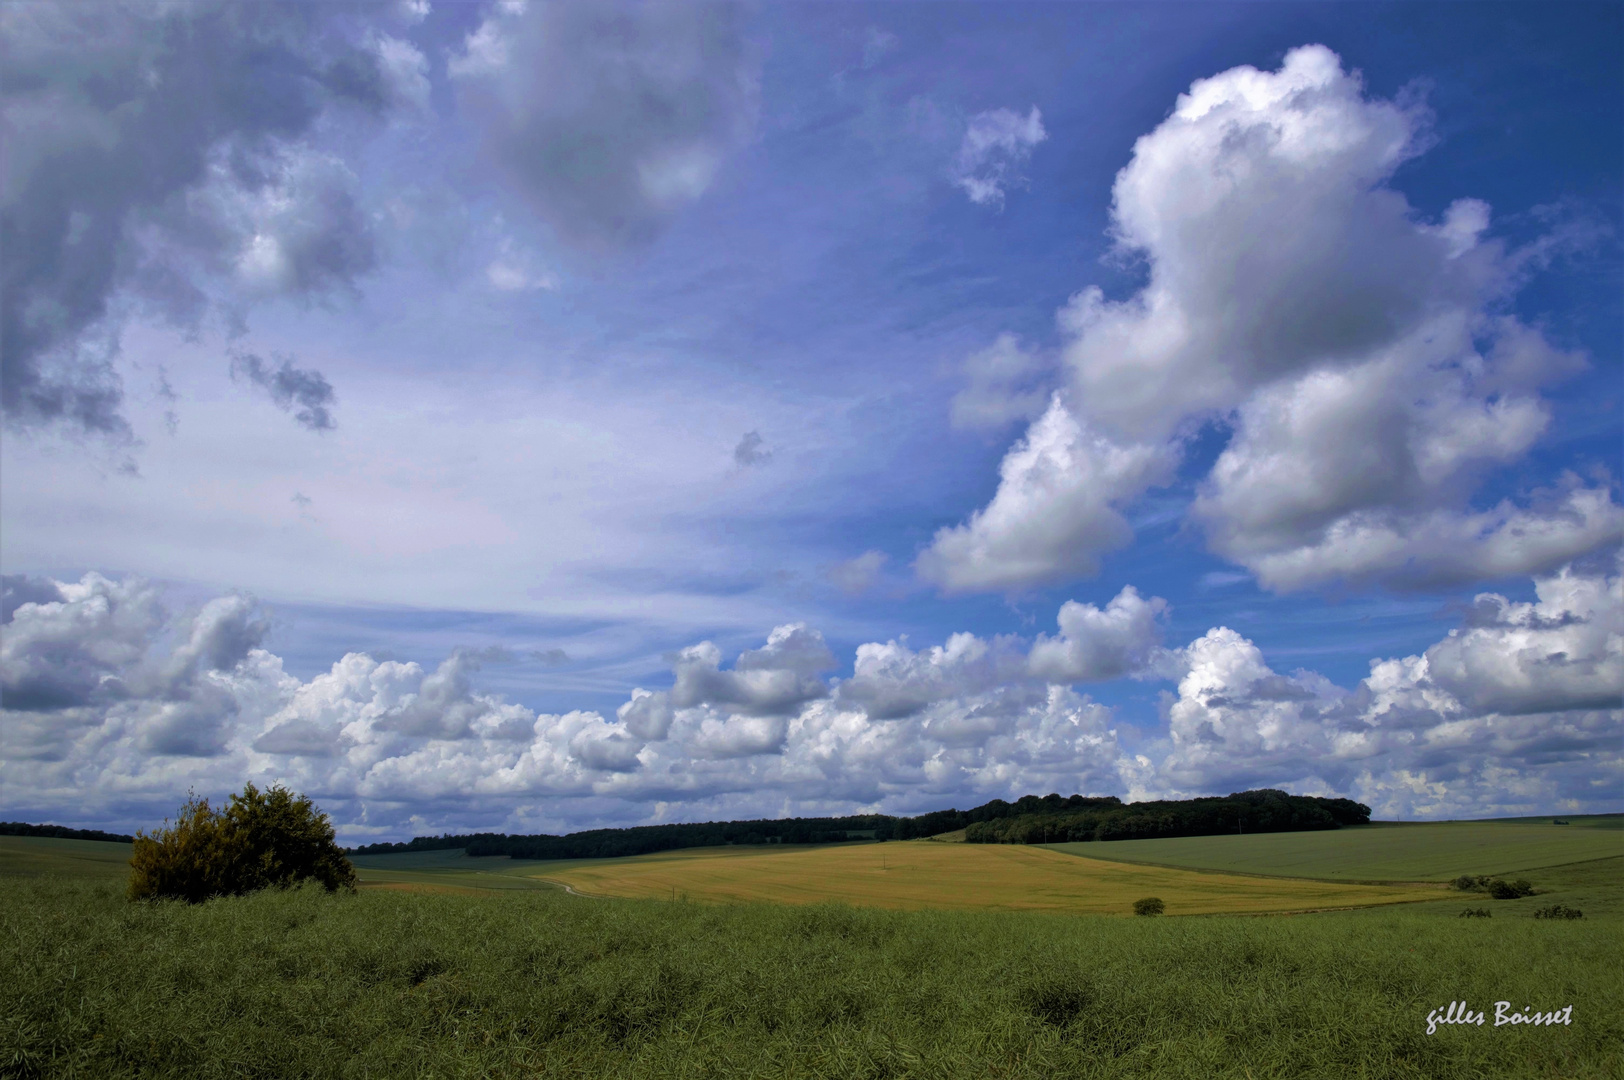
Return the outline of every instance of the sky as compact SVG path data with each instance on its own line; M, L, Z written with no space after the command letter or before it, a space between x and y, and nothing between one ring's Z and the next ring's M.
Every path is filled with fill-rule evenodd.
M1624 7L1614 3L884 3L48 3L0 5L4 156L0 222L0 817L123 830L154 827L185 799L277 783L312 796L350 843L462 831L550 832L660 822L938 809L1050 792L1174 799L1264 787L1358 799L1389 820L1624 810L1621 187L1624 169Z

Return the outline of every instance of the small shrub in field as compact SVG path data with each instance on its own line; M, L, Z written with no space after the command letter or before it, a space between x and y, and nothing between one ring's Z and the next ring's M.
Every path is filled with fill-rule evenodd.
M1489 894L1496 899L1515 899L1532 895L1534 890L1528 881L1521 879L1511 882L1507 882L1500 879L1495 879L1488 883Z
M1465 918L1482 918L1491 917L1492 913L1488 908L1468 908L1461 912L1460 917Z
M1135 901L1133 908L1135 914L1141 916L1153 916L1162 914L1165 909L1164 901L1155 897L1149 897Z
M1578 919L1583 917L1582 910L1570 908L1560 904L1556 904L1549 907L1536 910L1533 918L1540 919Z
M243 894L272 886L285 886L312 879L330 890L355 888L355 870L336 845L330 821L305 796L296 796L277 785L262 793L250 782L241 794L232 795L225 810L214 810L205 799L189 798L172 825L135 838L128 895L131 899L172 898L197 903L214 896Z

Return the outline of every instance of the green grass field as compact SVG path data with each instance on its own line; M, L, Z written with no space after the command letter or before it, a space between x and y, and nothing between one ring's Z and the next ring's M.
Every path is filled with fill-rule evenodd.
M1624 1045L1624 941L1613 926L1518 919L1430 920L1403 907L1285 918L1131 919L978 912L902 912L829 905L713 905L577 898L555 890L466 896L367 890L352 896L276 891L196 905L125 902L117 882L92 875L9 875L0 884L0 1072L68 1077L1064 1077L1380 1080L1535 1077L1552 1080L1615 1077ZM1426 1014L1452 1000L1574 1009L1570 1027L1425 1029Z
M1571 825L1555 826L1548 817L1535 820L1370 825L1325 832L1214 836L1047 845L1052 850L1098 859L1185 868L1348 881L1448 881L1462 874L1501 874L1624 855L1624 816L1574 818Z
M0 876L21 875L27 876L51 873L82 875L127 879L130 872L131 845L126 844L91 841L28 837L0 836Z
M278 890L194 906L124 900L126 844L0 837L0 1077L467 1077L1214 1078L1293 1080L1619 1077L1624 1040L1624 855L1535 868L1513 825L1484 833L1466 822L1461 837L1415 825L1445 853L1468 847L1483 856L1471 872L1527 871L1541 895L1507 902L1422 885L1433 901L1270 917L1131 918L1029 911L891 910L924 884L953 903L986 903L1004 879L1039 872L1102 887L1113 872L1134 883L1243 882L1275 902L1304 887L1360 893L1359 885L1095 860L1038 848L917 842L790 849L704 849L639 859L521 862L438 852L357 858L364 885L357 895ZM575 896L537 880L631 880L708 866L734 893L713 904ZM1426 1028L1426 1014L1458 999L1492 1015L1496 1000L1545 1011L1574 1006L1570 1026ZM1586 911L1579 921L1534 920L1532 912L1554 900ZM1336 871L1401 864L1374 848ZM1252 847L1251 865L1300 856L1282 848ZM966 856L1001 870L954 879ZM748 902L796 886L798 903ZM1491 918L1458 919L1463 907L1487 907ZM840 893L866 906L811 902Z

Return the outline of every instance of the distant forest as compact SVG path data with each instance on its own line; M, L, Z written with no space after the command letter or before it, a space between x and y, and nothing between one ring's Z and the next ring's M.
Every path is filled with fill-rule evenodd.
M1036 844L1252 833L1322 830L1369 823L1371 808L1351 800L1289 795L1281 790L1263 789L1218 797L1093 806L1008 815L971 824L966 828L966 842Z
M135 837L130 835L118 834L92 829L77 829L54 825L44 824L39 825L17 822L0 822L0 835L11 836L21 836L131 843Z
M1371 808L1349 800L1290 795L1282 791L1267 789L1211 798L1124 804L1116 797L1025 796L1013 803L997 799L966 811L952 809L911 817L880 815L671 824L585 831L562 836L483 833L421 837L403 843L376 843L349 850L356 855L463 849L471 856L506 856L525 859L568 859L630 856L694 847L773 844L821 844L849 841L923 838L963 829L970 843L1037 843L1328 829L1369 822Z

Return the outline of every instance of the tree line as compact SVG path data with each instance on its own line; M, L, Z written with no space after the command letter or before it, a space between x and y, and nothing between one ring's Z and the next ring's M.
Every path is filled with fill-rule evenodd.
M1338 828L1342 825L1369 823L1370 808L1350 800L1295 796L1273 789L1238 793L1218 798L1124 804L1115 796L1025 796L1013 802L997 799L968 810L949 809L908 817L875 814L846 816L668 824L592 830L563 835L448 834L396 843L374 843L349 850L356 855L463 849L470 856L505 856L524 859L563 859L624 857L687 848L734 845L821 844L861 840L901 840L930 837L963 829L970 842L1036 843Z
M1042 810L975 822L966 827L966 842L1035 844L1274 832L1326 830L1370 822L1370 807L1346 799L1296 796L1274 789L1260 789L1216 797Z
M376 843L352 849L351 855L437 850L465 849L469 856L507 856L524 859L566 859L632 856L693 847L775 844L820 844L869 839L886 840L896 838L895 818L876 814L833 817L666 824L615 829L596 829L565 835L511 835L499 833L446 834L439 837L418 837L402 843Z
M135 839L132 835L113 833L95 829L79 829L47 824L31 824L19 822L0 822L0 835L11 836L37 837L131 843Z

